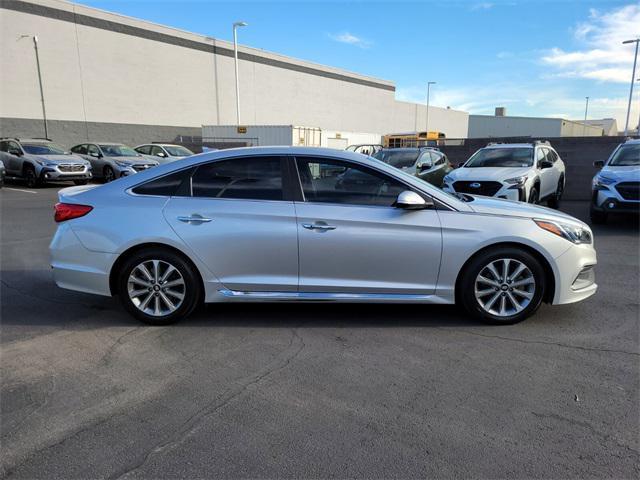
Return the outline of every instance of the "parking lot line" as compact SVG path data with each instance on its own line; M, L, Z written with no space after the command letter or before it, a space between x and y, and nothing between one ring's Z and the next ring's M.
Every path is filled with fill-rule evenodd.
M21 189L8 187L4 187L5 190L9 190L22 192L36 194L38 193L35 191Z

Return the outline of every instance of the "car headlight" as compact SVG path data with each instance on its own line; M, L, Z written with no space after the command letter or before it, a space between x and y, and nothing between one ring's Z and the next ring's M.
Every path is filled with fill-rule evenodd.
M616 180L615 179L600 175L598 175L594 177L592 184L594 188L601 187L606 187L616 182Z
M513 185L521 186L525 184L528 178L525 174L524 176L514 177L515 178L506 179L505 182L506 183Z
M118 161L116 160L115 162L118 166L128 168L132 166L133 165L131 162L123 161Z
M566 239L575 244L592 244L592 235L589 229L581 226L572 225L558 222L554 222L546 220L534 219L534 222L542 229Z

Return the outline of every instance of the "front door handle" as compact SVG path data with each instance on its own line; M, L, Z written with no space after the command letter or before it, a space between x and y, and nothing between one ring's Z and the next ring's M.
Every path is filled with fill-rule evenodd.
M211 222L214 219L210 218L204 217L198 214L194 214L190 216L178 216L177 219L182 222L194 224L198 224Z
M335 230L336 228L337 227L325 224L317 224L303 223L302 225L305 229L314 230L324 231Z

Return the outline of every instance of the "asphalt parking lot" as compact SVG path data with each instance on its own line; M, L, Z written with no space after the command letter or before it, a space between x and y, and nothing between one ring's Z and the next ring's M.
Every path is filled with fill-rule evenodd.
M594 229L599 258L597 295L582 303L552 307L544 305L536 316L519 325L500 327L475 324L454 307L283 304L207 306L187 321L168 327L144 327L125 313L116 300L60 290L52 282L48 262L48 245L55 228L52 209L59 185L30 190L16 183L0 191L1 224L1 475L5 478L235 478L458 477L637 478L640 473L640 319L640 237L637 219L620 217ZM580 218L588 218L587 202L565 202L562 209Z

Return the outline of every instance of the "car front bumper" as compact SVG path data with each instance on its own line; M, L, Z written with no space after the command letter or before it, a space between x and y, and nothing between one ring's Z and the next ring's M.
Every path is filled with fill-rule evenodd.
M631 212L640 213L640 200L631 200L623 198L615 188L615 184L607 187L597 187L592 192L592 203L591 207L593 210L611 213L620 212Z
M493 196L494 197L504 199L519 201L527 201L527 191L526 186L507 185L503 185ZM456 193L456 191L452 185L445 183L442 189L448 193ZM463 192L466 193L471 193L469 192Z
M63 181L84 180L88 180L92 178L92 174L91 169L86 167L81 171L63 171L58 167L44 167L40 173L41 178L46 181Z
M597 263L597 259L596 252L592 245L581 244L579 245L573 245L567 250L555 259L555 292L552 304L565 304L577 302L587 298L596 293L597 289L597 285L595 282L595 267Z

